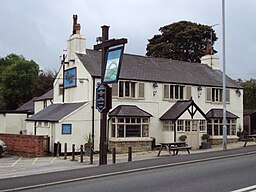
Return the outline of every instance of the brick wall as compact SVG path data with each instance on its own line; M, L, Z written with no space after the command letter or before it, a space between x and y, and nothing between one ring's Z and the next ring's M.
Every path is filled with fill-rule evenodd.
M7 147L6 149L6 153L14 155L16 155L28 157L37 157L44 156L46 155L45 148L46 150L47 140L47 136L38 136L30 135L12 134L0 134L0 139L4 141Z
M124 153L128 152L128 147L132 147L132 151L135 152L143 151L147 151L151 150L152 141L109 141L109 146L108 146L110 151L112 151L113 148L116 148L116 152L119 153Z

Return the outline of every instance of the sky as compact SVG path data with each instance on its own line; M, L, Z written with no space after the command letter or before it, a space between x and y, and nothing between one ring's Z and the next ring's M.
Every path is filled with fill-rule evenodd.
M125 52L138 55L145 55L148 39L152 38L155 34L160 34L159 28L172 23L184 20L212 26L216 33L219 39L214 46L217 51L220 58L220 69L223 68L222 50L223 44L222 31L223 27L222 12L222 0L124 0L36 0L1 0L0 13L0 57L4 57L11 53L22 55L29 60L33 60L39 64L41 70L58 70L60 66L60 56L64 54L67 47L67 40L72 32L73 14L78 14L78 22L81 26L81 33L86 37L86 48L93 49L93 45L96 44L96 37L101 36L101 26L106 25L110 26L109 33L109 38L128 38L128 43L125 48ZM225 0L225 48L226 74L235 79L248 80L252 78L256 78L256 65L254 57L256 54L256 46L255 42L256 26L255 22L256 14L255 8L256 4L256 0Z

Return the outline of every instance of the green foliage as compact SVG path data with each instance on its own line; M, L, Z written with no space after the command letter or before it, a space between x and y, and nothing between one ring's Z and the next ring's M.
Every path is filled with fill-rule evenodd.
M89 134L84 137L85 138L85 142L84 147L86 148L90 148L91 146L92 144L93 146L92 135L90 132Z
M208 142L210 138L210 135L208 134L203 134L201 138L202 140L206 140Z
M153 38L148 40L149 42L146 49L147 51L146 55L149 56L159 57L192 62L200 62L200 58L205 55L206 51L206 47L208 43L212 42L212 46L217 39L217 38L214 30L210 26L204 25L199 24L188 21L180 21L160 28L159 30L161 34L154 35ZM218 53L213 48L212 53Z
M244 109L250 110L255 109L256 109L256 79L251 79L247 81L244 82L239 79L240 80L238 80L240 84L243 88L244 89L243 94L243 99Z
M52 88L52 84L54 79L54 74L51 72L44 73L42 70L39 74L39 65L32 60L28 61L23 56L14 54L10 54L5 57L0 59L0 109L7 109L12 110L17 108L34 97L41 95Z
M179 138L179 140L185 142L187 138L187 136L185 135L181 135Z
M31 96L33 96L33 87L34 87L37 80L39 68L37 64L33 61L28 61L24 59L14 61L14 63L7 67L6 67L2 73L1 84L2 84L1 88L3 101L4 101L7 109L15 109L21 105L25 102L31 99Z
M53 72L49 70L45 71L47 72L41 71L40 71L38 76L38 80L34 88L35 95L34 93L34 95L35 97L43 95L44 93L52 89L53 88L53 84L56 74L56 72Z

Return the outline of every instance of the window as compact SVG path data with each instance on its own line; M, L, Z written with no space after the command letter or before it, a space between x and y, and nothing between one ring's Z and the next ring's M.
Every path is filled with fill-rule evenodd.
M40 127L49 127L50 124L48 123L50 122L40 121L38 123L37 121L37 126Z
M223 90L218 88L206 88L206 101L209 102L221 103L223 100ZM228 102L229 104L230 100L230 90L227 89L226 92L226 102Z
M201 132L205 132L206 130L206 121L204 120L199 120L199 129Z
M215 136L219 136L223 135L223 123L222 119L212 119L208 121L207 126L207 130L208 134ZM227 135L236 135L236 120L234 119L227 119L226 126L227 124Z
M173 121L163 121L163 127L162 131L174 131L174 127L175 125Z
M128 118L130 117L123 118L119 118L115 117L111 119L111 136L120 138L121 137L148 137L149 135L149 118Z
M186 132L190 132L191 130L190 131L191 127L191 121L187 120L185 120L185 130Z
M72 132L72 124L62 124L62 134L71 134Z
M144 83L140 83L128 81L120 81L116 84L112 84L112 93L113 97L126 98L136 98L143 99L144 97Z
M63 84L59 84L59 93L57 94L62 95L63 95L64 91Z
M177 123L177 131L181 131L180 132L184 131L184 120L178 120Z
M164 99L172 99L170 100L174 99L177 100L190 99L191 95L191 86L172 85L164 85L163 96L164 94Z
M47 106L47 100L44 100L43 103L43 108L46 108Z

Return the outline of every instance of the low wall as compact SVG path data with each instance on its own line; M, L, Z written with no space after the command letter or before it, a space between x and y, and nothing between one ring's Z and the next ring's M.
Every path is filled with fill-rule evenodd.
M14 155L29 157L38 157L47 155L47 136L38 136L30 135L12 134L0 134L0 140L3 140L5 143L7 147L6 149L6 153Z
M152 145L152 141L109 141L109 146L108 146L110 151L112 151L113 148L116 148L116 152L119 153L124 153L128 152L128 147L132 147L132 151L134 152L143 151L147 151L151 150Z

